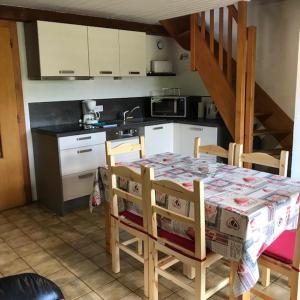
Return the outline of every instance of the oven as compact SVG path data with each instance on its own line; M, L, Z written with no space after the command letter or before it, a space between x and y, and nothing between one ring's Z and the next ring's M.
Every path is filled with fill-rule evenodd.
M154 117L186 117L186 97L178 96L156 96L151 98L151 116Z

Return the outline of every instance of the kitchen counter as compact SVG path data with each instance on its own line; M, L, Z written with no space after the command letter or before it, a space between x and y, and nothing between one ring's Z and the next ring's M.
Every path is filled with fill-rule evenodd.
M51 126L32 128L32 132L48 135L59 137L62 137L75 135L92 133L99 132L103 132L114 131L118 129L122 130L123 129L135 128L143 126L147 126L163 124L168 123L179 123L184 124L197 125L211 127L218 127L223 126L222 121L217 119L213 120L201 119L193 119L154 118L142 118L136 119L129 120L125 123L122 121L111 121L106 123L116 123L119 125L117 127L107 128L85 128L85 126L80 124L66 124Z

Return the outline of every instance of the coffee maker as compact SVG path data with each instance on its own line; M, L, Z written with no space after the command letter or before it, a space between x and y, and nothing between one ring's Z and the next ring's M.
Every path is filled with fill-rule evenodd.
M83 101L82 101L83 119L83 123L86 124L93 124L98 123L98 117L97 112L95 112L96 105L96 101L94 100L85 100Z

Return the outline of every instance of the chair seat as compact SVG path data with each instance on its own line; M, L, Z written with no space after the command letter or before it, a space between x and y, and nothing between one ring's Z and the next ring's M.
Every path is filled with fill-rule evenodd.
M126 210L122 212L121 211L120 216L126 217L124 218L127 219L132 222L140 226L143 226L143 217L142 217L131 212L127 210Z
M296 231L294 230L286 230L262 253L267 256L275 259L281 262L288 264L292 264L293 260L294 250L296 235Z
M195 244L193 240L190 240L188 239L171 232L161 229L159 229L158 234L158 236L163 238L173 243L193 252L194 252L195 248ZM171 248L173 248L172 246ZM174 250L176 250L175 248Z

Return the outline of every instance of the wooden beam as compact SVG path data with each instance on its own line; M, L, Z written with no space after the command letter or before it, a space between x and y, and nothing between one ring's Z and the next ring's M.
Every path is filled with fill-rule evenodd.
M196 56L197 50L196 45L196 33L198 29L198 14L192 14L190 17L190 31L191 29L190 35L191 37L190 42L191 60L191 70L194 71L196 70Z
M227 80L230 86L232 86L232 37L233 19L232 14L230 10L228 12L228 24L227 43Z
M142 31L152 35L157 35L168 36L168 34L164 28L161 25L147 24L137 22L133 22L115 19L111 19L98 17L88 16L44 10L10 6L0 5L0 19L24 22L34 21L38 20L81 25L110 28L125 30L138 31Z
M238 22L238 11L236 7L234 6L236 5L231 5L229 6L228 7L228 8L236 22Z
M241 1L238 4L238 14L237 37L237 70L236 89L235 124L235 142L242 144L244 143L244 131L245 109L245 92L246 70L246 56L247 34L247 2Z
M209 34L210 38L210 49L212 53L213 55L214 53L214 41L215 43L214 36L214 10L210 10L210 36Z
M253 151L253 136L254 114L255 87L256 61L256 27L249 27L247 31L248 38L247 47L247 64L246 87L246 93L245 116L245 135L244 150L247 154Z
M201 34L204 39L205 39L206 25L205 12L201 12Z

